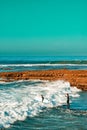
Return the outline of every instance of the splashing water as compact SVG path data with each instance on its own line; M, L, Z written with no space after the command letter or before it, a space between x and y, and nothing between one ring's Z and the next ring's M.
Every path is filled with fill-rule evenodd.
M32 80L30 81L21 81L6 83L1 83L0 86L0 125L1 129L3 127L7 128L16 121L19 120L25 120L27 116L32 117L38 114L43 111L44 108L48 108L52 107L61 106L65 104L66 104L66 93L70 93L69 94L71 98L70 101L71 103L73 98L78 98L79 96L78 92L80 91L80 90L74 87L70 87L70 86L69 82L61 81L44 81L36 80ZM42 102L41 94L42 95L44 96L44 101Z

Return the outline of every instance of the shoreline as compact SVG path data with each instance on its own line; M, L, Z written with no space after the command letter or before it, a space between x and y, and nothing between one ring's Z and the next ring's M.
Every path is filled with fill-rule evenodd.
M56 80L62 80L70 82L70 85L73 87L74 86L82 90L83 90L87 91L87 70L73 70L62 69L58 70L41 70L33 71L35 70L29 71L13 72L0 72L0 81L11 82L9 81L24 80L34 79L47 80L51 80L49 81Z

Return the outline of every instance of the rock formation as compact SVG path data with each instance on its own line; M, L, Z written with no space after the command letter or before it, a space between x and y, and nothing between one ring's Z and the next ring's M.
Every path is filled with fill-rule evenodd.
M69 70L63 69L65 70L48 70L32 71L16 72L0 72L0 80L3 81L10 82L8 81L21 80L25 80L34 79L49 80L60 80L69 81L71 85L71 86L75 86L80 89L85 90L87 90L87 70Z

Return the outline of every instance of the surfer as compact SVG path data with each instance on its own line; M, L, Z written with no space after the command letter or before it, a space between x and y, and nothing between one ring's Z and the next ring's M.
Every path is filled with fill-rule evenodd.
M42 99L42 103L44 101L44 97L45 96L41 95Z
M68 93L66 94L67 100L67 107L69 110L70 106L69 99L69 94Z

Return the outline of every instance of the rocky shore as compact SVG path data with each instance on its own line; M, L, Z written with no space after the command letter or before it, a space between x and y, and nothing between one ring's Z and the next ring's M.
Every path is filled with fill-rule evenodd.
M71 86L75 86L80 89L85 90L87 91L87 70L68 70L64 69L66 70L47 70L35 71L31 71L15 72L0 72L0 81L4 81L7 82L17 80L25 80L34 79L49 80L60 80L69 81Z

